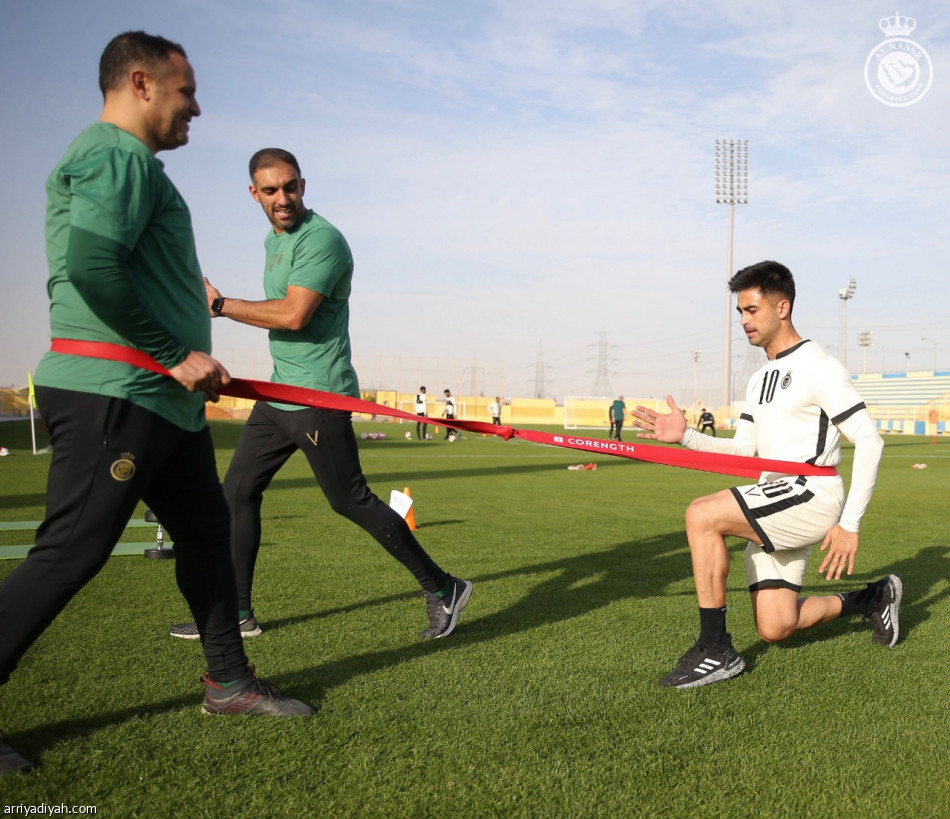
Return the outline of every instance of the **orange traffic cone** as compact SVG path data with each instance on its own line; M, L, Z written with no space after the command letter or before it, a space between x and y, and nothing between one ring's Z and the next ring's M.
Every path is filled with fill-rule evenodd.
M417 528L414 511L414 503L410 507L406 515L405 519L408 526L411 531L416 531ZM403 491L406 496L411 498L411 492L410 487L406 486Z

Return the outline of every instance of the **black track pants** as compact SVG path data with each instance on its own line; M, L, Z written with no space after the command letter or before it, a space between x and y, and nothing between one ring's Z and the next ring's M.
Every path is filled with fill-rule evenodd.
M232 550L237 581L239 609L250 610L254 570L261 540L261 509L263 494L274 476L294 452L301 448L307 458L316 479L333 510L361 527L412 573L423 589L432 592L442 589L449 578L423 549L402 517L372 493L363 474L350 413L312 408L293 411L277 409L264 402L257 402L242 432L232 461L224 480L225 494L232 513Z
M36 387L37 401L50 433L53 450L48 479L46 516L37 533L36 545L21 564L0 584L0 682L6 682L18 661L79 590L102 569L141 498L154 511L175 542L176 580L198 625L211 678L217 681L235 680L247 673L248 666L237 624L237 604L229 544L229 513L217 475L214 450L209 429L189 433L151 412L122 399L54 388Z

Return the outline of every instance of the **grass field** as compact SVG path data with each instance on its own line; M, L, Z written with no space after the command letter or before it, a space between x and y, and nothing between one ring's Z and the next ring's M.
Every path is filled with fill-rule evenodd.
M189 617L174 582L174 562L115 556L40 639L0 694L0 724L21 753L42 763L40 770L0 780L0 805L96 805L100 816L526 816L913 817L950 815L949 687L950 543L946 520L950 441L888 438L877 491L864 523L856 574L846 583L827 583L810 564L806 593L839 592L896 571L905 583L901 642L892 650L873 645L863 620L839 620L773 647L760 642L753 628L739 541L734 541L729 603L731 632L750 670L735 680L690 691L665 690L656 684L695 639L697 620L682 514L690 498L726 487L737 479L596 456L597 471L568 471L581 453L467 435L457 443L404 441L405 425L359 424L356 431L385 431L388 440L362 442L364 470L378 495L411 486L422 543L446 569L475 582L474 594L456 633L444 641L420 642L425 607L410 576L365 534L329 510L299 455L292 459L265 496L265 541L258 565L255 604L265 633L245 644L260 674L319 709L314 719L212 718L200 714L202 660L198 644L168 639L167 626ZM32 456L25 423L0 424L0 443L13 451L0 461L0 520L40 519L48 455ZM232 453L238 425L214 425L222 474ZM0 578L17 562L1 561Z

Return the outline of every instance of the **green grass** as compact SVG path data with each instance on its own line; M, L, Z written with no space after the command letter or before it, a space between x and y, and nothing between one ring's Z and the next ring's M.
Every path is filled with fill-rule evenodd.
M318 709L317 718L284 721L203 716L200 711L202 660L198 644L168 639L166 628L189 617L174 583L174 562L117 556L50 627L0 692L0 724L22 754L42 761L40 770L0 781L0 804L95 804L103 816L623 816L909 817L950 815L950 752L947 744L950 541L944 525L950 445L921 438L888 438L876 494L865 520L856 574L846 583L825 583L811 560L806 593L836 592L896 571L905 581L901 642L893 650L874 646L862 620L837 621L769 647L754 633L739 541L731 542L730 628L750 671L736 680L690 691L670 691L656 684L694 640L698 621L682 515L690 498L726 487L736 479L470 435L457 443L404 441L405 425L360 423L356 431L385 430L392 439L361 442L364 470L379 496L411 486L421 542L446 569L476 582L472 600L455 634L445 641L420 642L425 608L410 576L365 534L329 510L301 457L293 457L266 494L264 544L258 565L255 605L266 633L245 643L261 674ZM41 518L47 457L31 455L28 426L0 424L0 443L14 452L0 461L0 521ZM236 424L214 426L223 473L236 439ZM599 464L593 473L566 470L581 459ZM1 561L0 578L18 563Z

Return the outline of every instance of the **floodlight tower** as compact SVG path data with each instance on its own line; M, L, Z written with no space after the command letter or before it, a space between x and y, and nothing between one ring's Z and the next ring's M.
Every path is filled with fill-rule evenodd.
M841 301L841 340L840 359L845 368L847 368L847 343L846 339L847 317L847 303L854 295L856 287L856 280L852 276L847 287L843 288L838 291L838 296Z
M716 139L715 144L715 165L716 203L729 205L729 222L727 268L727 281L733 276L733 268L734 205L748 203L748 140L726 139ZM723 406L732 406L731 376L731 341L733 317L732 312L732 295L726 287L726 301L724 343L721 388L721 402Z
M859 334L859 344L864 350L863 371L866 375L868 364L868 348L874 345L874 341L875 331L864 331Z

